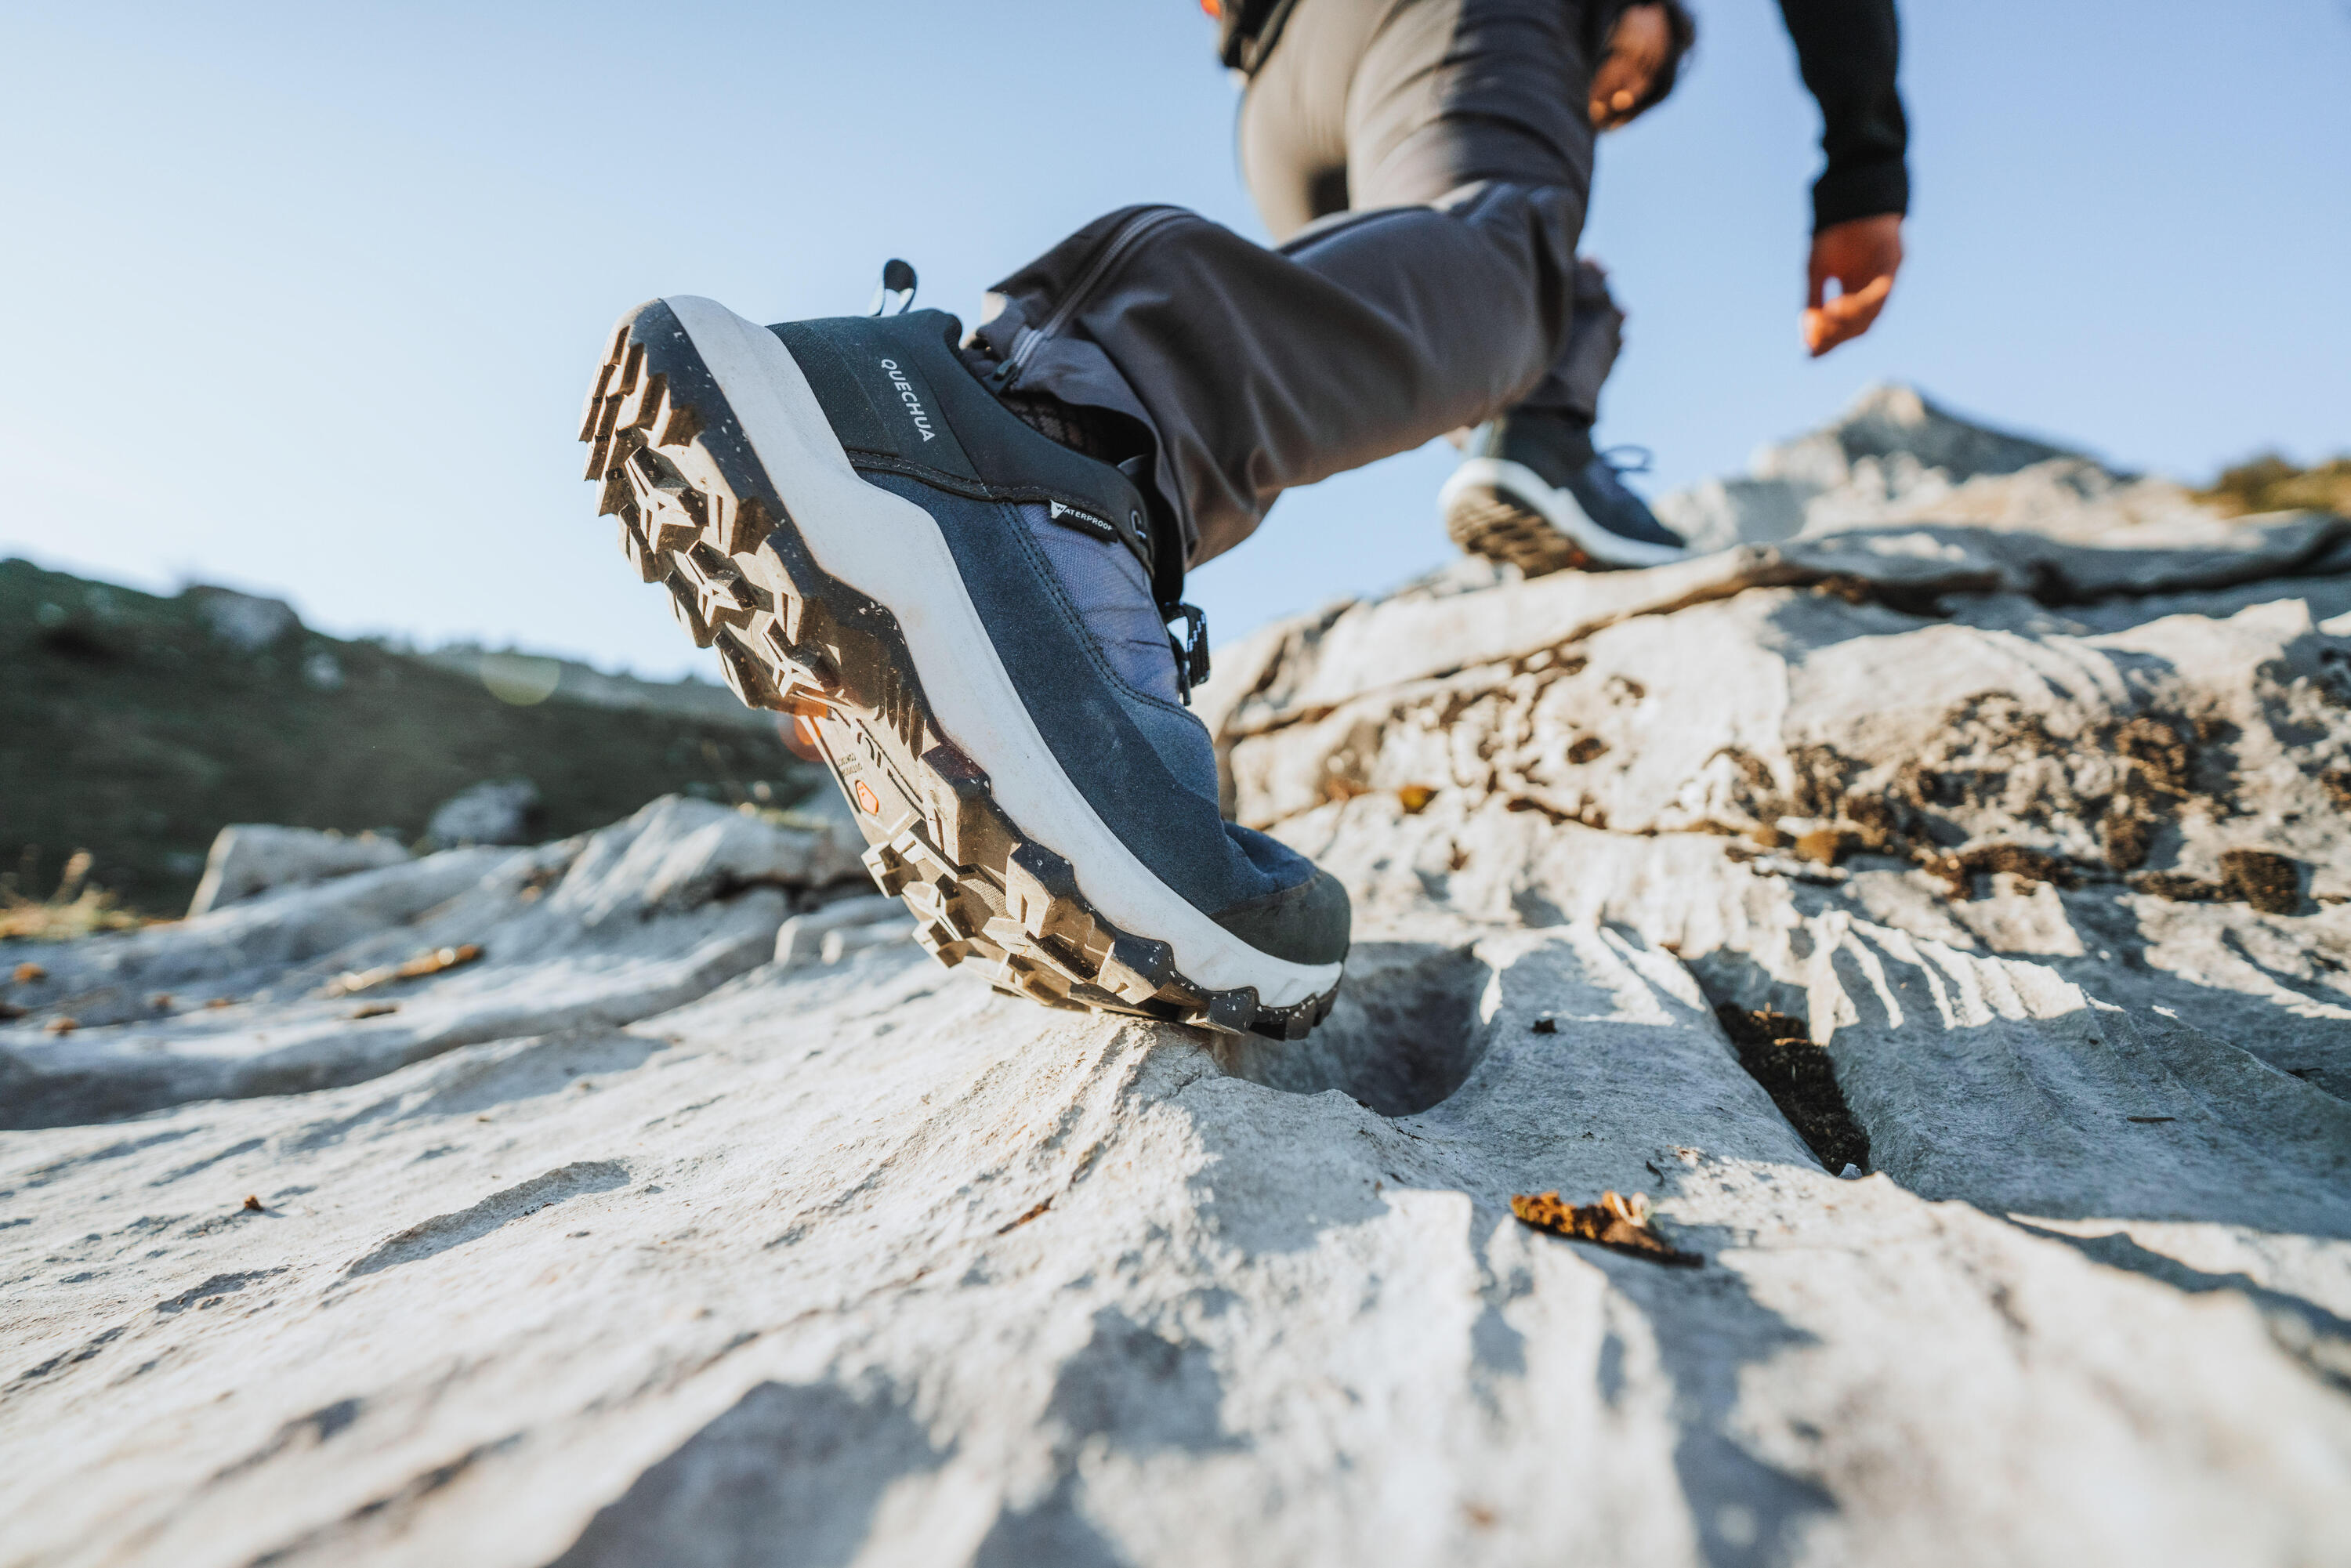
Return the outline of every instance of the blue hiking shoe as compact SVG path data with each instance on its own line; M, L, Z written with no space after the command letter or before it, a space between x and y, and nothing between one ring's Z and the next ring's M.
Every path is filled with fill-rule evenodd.
M1687 558L1686 541L1658 522L1646 504L1623 483L1618 466L1593 449L1588 425L1556 415L1520 412L1479 428L1468 455L1440 490L1439 504L1450 538L1468 552L1517 566L1530 578L1558 570L1649 567Z
M880 887L910 905L922 945L944 964L982 963L998 987L1038 1000L1298 1040L1329 1011L1349 943L1349 902L1337 882L1274 840L1221 821L1211 737L1181 701L1207 664L1196 612L1182 661L1166 631L1182 571L1128 474L1050 440L1002 406L958 356L959 322L938 310L758 326L706 299L681 296L641 305L621 321L590 392L581 433L603 512L618 515L622 549L643 580L667 586L679 621L701 645L716 645L730 686L747 705L789 714L830 764L871 847L864 858Z

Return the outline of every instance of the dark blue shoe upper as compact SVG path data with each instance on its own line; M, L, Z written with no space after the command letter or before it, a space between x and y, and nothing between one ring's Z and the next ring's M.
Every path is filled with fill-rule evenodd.
M1263 953L1307 965L1335 962L1346 953L1349 915L1345 892L1304 858L1270 839L1224 821L1218 810L1216 758L1206 727L1174 698L1174 652L1166 653L1165 680L1138 662L1130 626L1106 642L1077 596L1116 591L1116 580L1098 575L1075 581L1068 563L1058 570L1044 543L1061 544L1034 527L1040 507L1062 513L1046 528L1070 528L1106 550L1134 549L1137 561L1152 561L1144 500L1120 470L1055 444L1005 411L955 356L956 321L939 311L799 323L775 329L803 369L851 458L869 482L920 505L938 524L997 652L1039 731L1066 774L1113 831L1170 890ZM1152 612L1148 583L1134 580L1143 615Z

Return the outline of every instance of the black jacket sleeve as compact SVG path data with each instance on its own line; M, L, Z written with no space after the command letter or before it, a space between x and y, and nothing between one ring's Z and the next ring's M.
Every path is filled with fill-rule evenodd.
M1893 0L1780 0L1783 18L1795 45L1802 79L1822 108L1826 170L1813 186L1814 232L1854 218L1907 211L1908 182L1906 165L1907 121L1896 87L1899 32Z

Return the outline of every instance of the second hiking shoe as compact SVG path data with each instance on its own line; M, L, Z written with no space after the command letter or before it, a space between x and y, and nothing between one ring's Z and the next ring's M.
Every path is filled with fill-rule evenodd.
M1439 503L1450 538L1468 552L1519 566L1528 578L1566 569L1649 568L1687 558L1685 541L1658 522L1646 503L1624 484L1615 466L1593 448L1588 424L1553 415L1522 411L1479 428L1468 455L1440 490Z
M957 321L936 310L760 327L708 300L683 296L641 305L619 323L590 392L581 433L604 512L618 515L623 551L644 580L667 585L678 617L698 643L716 646L729 684L747 704L789 714L820 749L857 814L874 880L914 912L920 943L944 964L981 963L998 987L1038 999L1286 1039L1301 1038L1330 1009L1349 941L1349 903L1336 882L1278 842L1220 820L1210 737L1177 699L1179 677L1151 585L1155 552L1144 498L1125 473L1049 441L1004 408L957 357Z

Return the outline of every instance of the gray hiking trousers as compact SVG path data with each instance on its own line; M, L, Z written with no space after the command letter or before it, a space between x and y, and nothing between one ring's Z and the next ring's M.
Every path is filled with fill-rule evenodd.
M998 286L978 337L1016 371L1018 388L1137 417L1157 437L1155 479L1193 565L1227 551L1256 529L1279 493L1405 450L1520 405L1588 413L1615 349L1618 319L1598 273L1575 257L1592 175L1593 134L1588 123L1589 21L1583 0L1301 0L1249 87L1239 121L1247 181L1280 246L1270 251L1182 208L1135 206L1099 218Z

